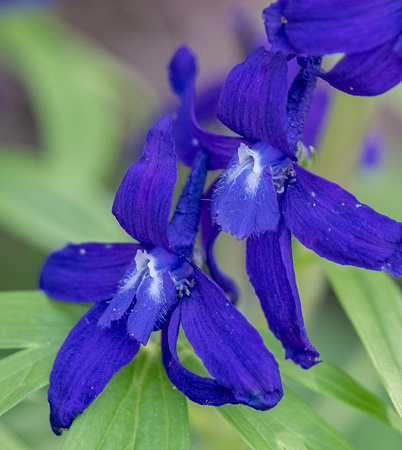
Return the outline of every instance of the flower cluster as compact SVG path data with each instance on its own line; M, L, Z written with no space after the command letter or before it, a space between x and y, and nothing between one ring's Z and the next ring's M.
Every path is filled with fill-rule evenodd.
M146 346L153 331L162 330L162 359L171 382L191 400L207 405L244 404L259 410L268 410L279 402L283 394L278 365L257 332L234 306L238 291L232 280L219 269L214 254L214 242L221 231L229 232L240 240L247 239L246 268L271 331L282 343L287 357L306 370L319 362L319 354L309 341L304 325L293 266L291 241L292 235L318 255L340 264L387 271L395 276L402 275L402 224L377 213L340 187L304 169L298 162L308 153L302 143L304 127L319 76L336 87L356 95L371 95L382 92L401 79L401 2L356 2L336 15L336 1L279 1L263 12L273 50L260 47L230 72L220 95L218 117L237 137L214 134L202 128L195 117L196 57L188 47L182 47L175 53L169 66L169 78L172 88L182 101L172 122L168 115L162 116L149 131L142 158L129 168L117 192L112 211L121 226L137 243L87 243L68 246L48 256L40 277L40 287L50 296L61 301L96 302L72 330L58 353L50 379L49 398L53 431L58 435L98 396L113 375L134 358L141 346ZM176 350L180 326L212 378L206 378L191 372L181 364ZM192 169L170 220L177 175L177 158ZM196 264L193 249L200 223L209 276ZM326 74L321 68L322 54L343 51L347 56ZM377 71L392 67L382 79L385 84L369 82L374 77L371 68L380 52L386 60L384 67L375 62ZM300 68L289 87L287 73L290 60L297 53ZM223 169L221 176L204 192L207 170ZM381 24L372 20L376 4L385 4ZM351 33L365 32L360 38L352 40L342 26ZM335 29L339 32L330 38L324 36ZM373 23L373 29L367 30L362 24ZM313 23L322 38L316 39ZM385 48L394 53L385 56Z

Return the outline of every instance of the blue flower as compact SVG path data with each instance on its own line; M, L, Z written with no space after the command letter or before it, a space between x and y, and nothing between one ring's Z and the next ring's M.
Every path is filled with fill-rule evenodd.
M373 270L386 270L396 276L402 275L402 224L377 213L340 187L303 169L296 161L301 149L299 144L317 78L302 68L288 91L286 79L287 57L260 48L232 70L222 91L218 112L219 119L233 131L245 138L217 136L214 150L214 135L199 130L196 123L191 126L197 133L197 147L208 149L215 164L224 164L224 158L219 159L218 149L224 147L226 162L231 149L233 155L226 170L209 193L213 204L203 215L204 241L213 278L220 284L221 273L217 270L212 248L220 227L242 239L248 236L246 262L247 272L259 298L270 328L286 349L286 357L306 368L316 364L319 355L309 341L304 327L292 260L291 235L319 255L340 264L346 264ZM193 118L190 114L189 101L184 95L183 104L175 122L175 134L192 132L184 129ZM188 77L174 65L174 75L191 89L194 77ZM180 51L183 59L185 50L189 60L195 57L183 47ZM309 58L310 64L319 67L319 58ZM185 151L194 152L189 146Z
M201 198L206 175L207 153L199 152L194 160L193 167L170 222L169 218L177 176L176 158L169 115L163 116L149 132L142 158L129 168L118 190L113 206L113 212L123 229L140 243L87 243L68 246L51 254L44 265L40 278L40 287L50 296L59 300L95 303L70 333L57 355L50 378L49 399L51 410L51 425L56 434L69 427L74 419L99 395L113 375L132 360L142 345L146 345L152 331L162 329L162 355L166 371L173 384L195 402L217 406L227 403L242 403L263 411L275 406L283 394L277 363L256 331L226 298L223 291L192 262L193 247L199 223ZM176 349L180 324L187 338L213 378L205 378L192 373L180 364Z
M345 57L328 72L317 72L319 76L338 89L353 95L377 95L387 91L402 80L402 5L400 0L356 0L349 2L341 2L337 0L279 0L264 10L263 15L269 39L272 45L272 50L286 54L309 54L322 55L334 53L346 53Z

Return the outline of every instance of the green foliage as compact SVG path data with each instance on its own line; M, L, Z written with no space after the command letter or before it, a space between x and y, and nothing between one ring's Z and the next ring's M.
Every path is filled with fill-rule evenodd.
M64 244L69 241L110 241L127 239L110 212L114 194L105 188L104 183L115 166L127 131L134 132L142 126L154 104L153 96L146 84L134 71L129 72L121 65L67 29L50 14L11 12L0 17L0 53L21 78L28 90L34 111L41 147L39 155L31 149L12 147L0 149L0 189L2 193L0 201L0 222L7 230L41 249L47 250Z
M161 362L160 349L150 344L142 350L131 363L114 376L100 396L84 413L76 419L68 434L62 449L70 450L85 448L89 450L96 449L107 449L111 448L149 450L160 448L167 448L177 450L189 448L189 440L190 436L186 397L171 386Z
M5 412L20 402L30 394L47 385L51 369L58 350L57 346L50 345L27 348L0 360L0 414Z
M19 349L19 351L11 354L0 360L0 414L4 413L32 393L47 385L53 362L59 348L69 331L86 309L86 305L72 305L55 302L48 299L42 292L32 292L0 293L0 349Z
M64 181L77 184L103 179L113 167L124 139L124 123L135 129L141 125L145 119L153 98L147 85L134 71L126 72L122 65L68 30L54 16L41 13L23 13L15 12L4 16L0 22L0 49L11 65L22 78L31 96L41 142L45 151L42 158L52 171L57 171L57 177L63 177Z
M324 355L323 362L314 366L307 371L294 364L291 360L283 360L284 356L284 351L279 341L275 339L271 333L260 330L260 334L264 337L264 341L279 362L281 374L287 378L313 391L326 396L334 398L358 409L363 412L372 416L402 433L402 422L394 409L390 407L378 397L373 394L362 385L330 361Z
M189 428L186 398L171 385L162 365L159 348L150 344L131 363L115 376L101 395L74 424L65 442L65 448L110 448L115 445L119 448L138 448L145 449L162 448L165 442L173 449L183 449L189 447ZM52 364L60 346L70 330L86 310L88 305L62 303L50 300L41 292L0 293L0 349L23 349L0 360L0 415L40 388L47 385Z
M288 389L285 389L285 395L282 401L270 411L262 412L243 406L225 405L217 409L223 416L238 432L252 449L259 450L268 449L314 449L318 450L331 449L349 449L353 448L344 437L303 401Z
M58 302L48 299L42 291L27 291L25 292L6 292L0 293L0 306L1 310L0 319L0 348L5 349L19 349L33 347L60 346L63 341L71 329L88 308L88 304L73 304L65 302Z
M402 334L402 295L394 281L385 272L371 273L361 269L353 268L345 268L328 263L327 270L330 280L341 304L356 330L372 361L384 386L388 393L398 413L402 416L402 354L401 350Z
M28 447L10 430L9 430L7 426L0 422L0 439L2 450L28 450Z
M0 54L26 86L34 112L41 147L37 151L12 145L0 149L0 225L29 244L46 251L72 241L119 241L127 239L110 212L113 196L106 183L116 165L126 132L140 129L152 108L154 98L145 82L133 71L125 68L75 34L50 15L11 12L0 17ZM189 426L186 398L169 383L162 365L159 346L150 343L131 363L116 374L96 401L75 421L64 442L64 449L136 448L141 450L159 448L184 449L189 447ZM0 415L47 384L53 361L62 342L88 306L53 301L36 292L0 293L0 347L3 351L0 361ZM401 377L402 307L400 291L390 277L383 273L377 274L328 264L327 272L342 305L361 338L396 409L402 414ZM346 439L286 386L285 396L278 406L265 413L242 406L229 405L216 409L252 449L333 449L352 448ZM324 362L306 372L285 359L281 345L269 332L261 332L267 344L279 362L285 385L291 380L310 390L352 406L401 432L401 421L392 408L323 356ZM359 145L372 116L372 104L366 99L358 99L338 94L333 115L320 152L320 174L339 181L347 181L357 157ZM24 450L27 446L4 425L0 423L0 442L3 449ZM204 369L187 342L179 353L187 366L202 373ZM305 268L310 263L304 258L297 263Z

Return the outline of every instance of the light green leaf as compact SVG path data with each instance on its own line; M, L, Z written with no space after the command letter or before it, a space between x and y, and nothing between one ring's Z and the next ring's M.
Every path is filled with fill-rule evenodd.
M350 449L354 447L334 428L330 425L302 400L289 390L285 388L285 396L278 405L269 411L261 412L242 405L228 405L217 408L223 417L232 425L250 447L257 450L274 449L305 450L310 449L322 450L329 449Z
M48 299L42 291L28 291L24 292L0 292L0 349L25 349L0 359L0 414L2 414L32 393L48 384L49 375L58 350L69 332L88 308L88 304L73 304Z
M11 232L20 236L39 248L47 250L64 245L68 242L99 241L110 242L130 239L123 231L111 213L113 195L100 186L94 186L83 189L77 189L68 184L59 183L47 173L33 155L17 153L4 153L0 153L0 190L2 194L0 198L0 223Z
M44 293L40 291L28 291L24 292L6 292L0 293L0 348L9 349L16 349L41 345L46 347L51 346L60 346L63 341L69 332L88 308L88 304L75 304L48 299Z
M284 360L284 351L279 341L270 333L266 331L260 331L266 345L279 362L281 374L286 377L315 392L337 399L366 413L371 415L381 421L402 433L402 422L393 409L338 367L323 357L323 362L307 370L303 369L289 360Z
M20 351L0 360L0 415L10 409L32 393L48 384L49 376L54 360L59 348L58 346L46 346L34 347Z
M66 438L63 449L70 450L84 448L88 450L114 448L123 450L127 449L150 450L166 448L176 450L189 448L189 428L186 398L178 390L174 389L168 379L161 362L160 351L148 343L147 348L141 350L131 363L114 376L100 396L88 407L86 411L75 420Z
M343 267L327 262L327 272L340 302L360 337L376 369L383 384L400 416L402 416L402 354L401 350L402 334L402 295L396 283L384 272L375 273L352 267Z

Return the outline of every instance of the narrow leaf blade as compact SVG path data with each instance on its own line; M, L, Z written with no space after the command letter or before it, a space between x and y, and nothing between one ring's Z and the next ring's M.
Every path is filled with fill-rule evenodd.
M282 375L317 393L331 397L350 405L372 416L402 433L402 421L392 408L333 363L323 356L323 362L306 371L289 360L283 360L284 351L278 340L276 340L272 334L266 331L260 331L268 348L273 352L280 364L280 370Z
M384 272L374 273L355 268L338 266L328 263L327 268L328 276L341 304L361 339L378 373L380 378L392 401L398 413L402 418L402 354L401 350L402 334L402 295L395 282Z
M2 194L0 198L0 222L9 232L22 238L40 249L49 250L64 245L68 242L98 241L109 242L117 241L128 238L110 212L113 199L113 195L101 186L87 186L87 189L69 184L60 182L54 178L55 174L45 169L39 160L33 154L11 151L0 153L0 190Z

